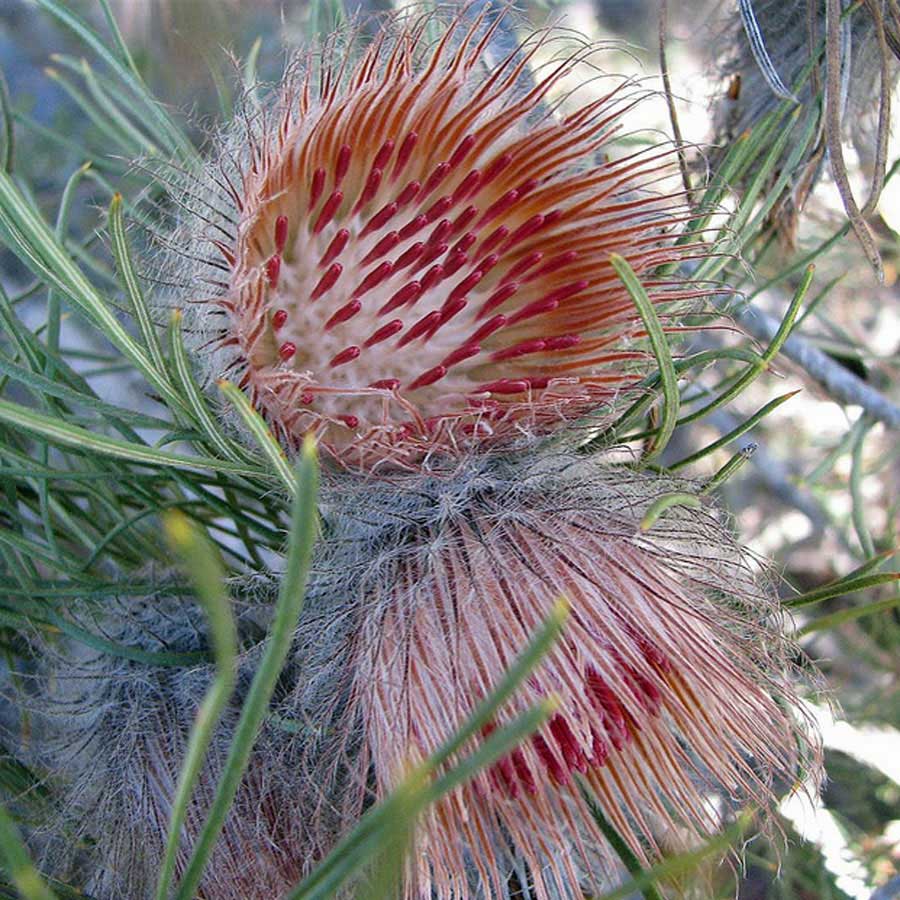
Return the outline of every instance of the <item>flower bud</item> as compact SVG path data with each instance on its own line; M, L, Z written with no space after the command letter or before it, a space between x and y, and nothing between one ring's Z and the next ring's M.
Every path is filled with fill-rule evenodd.
M547 39L537 35L491 69L483 61L497 23L464 13L451 20L437 44L426 43L423 19L386 24L370 44L299 61L274 102L246 122L239 116L219 158L182 197L184 211L175 242L179 259L192 258L168 302L192 310L198 362L210 376L236 380L285 446L292 447L313 430L327 453L353 466L415 461L431 451L502 442L524 431L544 431L609 401L646 371L647 353L633 343L643 327L633 302L609 262L612 252L625 257L657 303L694 297L700 290L658 274L696 249L691 239L677 243L688 214L680 193L666 192L674 154L670 148L651 147L608 159L622 116L637 100L627 81L559 116L548 108L565 77L594 50L580 49L542 68L535 84L522 90L523 73Z

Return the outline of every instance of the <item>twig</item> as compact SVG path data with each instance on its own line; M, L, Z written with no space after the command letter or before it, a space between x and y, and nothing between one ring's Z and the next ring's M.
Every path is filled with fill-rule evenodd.
M781 353L803 369L805 373L821 385L833 399L844 405L858 405L872 418L881 422L891 429L900 429L900 407L821 351L806 339L792 334L782 346ZM778 320L755 307L728 309L728 314L742 326L750 335L763 342L768 342L776 332L780 324ZM722 297L720 306L733 298Z
M891 120L891 108L892 78L890 70L890 49L888 44L887 29L883 14L877 2L869 2L867 5L869 13L875 22L880 56L880 89L878 123L876 142L876 154L870 196L862 210L864 216L870 215L876 210L886 179Z
M677 110L669 76L666 51L668 23L668 5L667 0L662 0L660 7L658 29L659 59L662 82L674 139L676 144L679 166L682 180L690 206L694 207L693 190L684 149L684 143L677 114Z
M853 195L843 155L841 127L842 113L842 74L849 71L849 59L844 62L841 49L849 39L849 24L842 21L842 0L826 0L825 130L833 178L854 231L880 282L884 282L883 267L873 235ZM879 126L879 138L880 142L885 106L882 102ZM881 180L876 179L876 188Z

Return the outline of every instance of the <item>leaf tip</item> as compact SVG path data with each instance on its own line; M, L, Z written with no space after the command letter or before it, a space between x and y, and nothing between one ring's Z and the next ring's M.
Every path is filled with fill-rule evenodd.
M571 604L567 597L561 595L555 602L553 606L549 617L551 622L559 626L563 625L568 618L571 610Z
M317 458L317 441L315 435L311 432L307 432L303 439L302 454L304 460L315 462Z
M178 551L182 551L192 543L193 535L190 521L185 514L177 510L170 510L162 514L163 527L167 538L172 546Z
M545 697L537 704L537 708L547 717L551 716L559 710L562 706L562 702L561 698L558 694L554 693Z

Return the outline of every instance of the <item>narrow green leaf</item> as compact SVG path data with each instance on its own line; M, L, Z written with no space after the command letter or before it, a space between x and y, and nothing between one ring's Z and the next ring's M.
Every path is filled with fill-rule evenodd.
M59 353L59 344L61 320L61 313L58 293L51 289L48 293L48 305L46 335L46 342L48 350L44 371L48 378L53 378L56 368L56 357ZM77 187L91 167L91 162L86 162L72 173L66 183L61 198L54 232L58 241L64 243L68 228L71 209Z
M136 66L123 37L109 3L108 0L98 0L108 27L112 36L114 45L123 63L131 72L137 81L143 84L143 80Z
M680 398L676 372L667 340L653 304L633 270L626 260L618 254L611 254L610 259L611 264L628 291L641 317L659 368L663 398L661 421L652 447L644 456L644 461L648 461L658 456L665 448L675 428L678 417Z
M74 405L79 405L96 412L103 417L128 422L132 427L159 430L169 429L172 423L165 420L112 405L91 395L87 395L11 362L0 352L0 373L23 385L33 392L36 397L49 396L66 401Z
M199 161L199 155L182 129L176 124L163 107L149 93L140 78L128 64L124 63L109 49L107 40L99 35L82 19L59 0L36 0L39 6L48 12L76 34L112 71L133 93L140 109L134 112L142 117L146 116L149 122L171 150L188 162ZM121 46L116 46L117 50L121 51Z
M844 577L848 578L861 576L877 570L886 562L896 556L900 555L900 546L896 546L876 554L867 560Z
M526 648L517 658L498 685L487 698L480 703L463 727L432 756L428 768L433 769L445 762L473 737L481 733L482 729L491 722L498 709L510 698L521 683L546 654L558 638L569 614L569 603L561 598L553 607L545 620Z
M0 285L0 329L11 340L16 352L24 358L31 370L36 371L42 371L44 351L34 334L23 325L17 316L1 282Z
M53 128L44 125L32 117L18 109L13 112L14 121L45 141L63 148L78 157L83 157L91 151L83 143L70 138ZM115 158L105 158L101 155L92 155L91 161L93 167L114 175L119 178L124 174L128 164Z
M160 156L160 151L150 138L134 125L101 84L95 73L86 60L81 60L80 71L91 94L101 111L105 113L114 127L118 128L124 139L134 144L142 154L149 156ZM126 105L125 109L130 109L130 105ZM54 60L60 59L54 55Z
M199 709L189 740L172 803L165 854L160 871L156 894L157 900L167 900L192 791L199 776L212 736L236 682L237 634L229 597L224 588L225 573L221 561L211 544L182 513L170 513L165 520L165 528L169 542L193 581L208 618L216 673Z
M11 479L23 478L67 482L65 481L80 482L110 481L110 473L101 471L91 472L59 471L35 465L34 468L18 468L0 467L0 477ZM133 472L130 477L136 478L159 479L159 475L154 475L150 473Z
M376 835L378 848L370 872L366 871L361 875L365 880L365 891L367 900L395 900L402 897L406 858L413 845L416 823L421 810L421 793L419 781L406 778L393 792L393 813ZM354 866L359 881L362 867L356 860ZM340 879L344 873L336 872L334 877Z
M699 508L702 504L696 495L682 492L673 492L657 498L650 506L641 520L640 527L642 531L649 531L664 512L675 506L686 506L692 508Z
M770 196L768 187L771 174L780 161L785 147L793 135L794 130L802 112L802 108L795 108L790 113L785 123L767 151L765 157L742 193L740 206L729 224L739 244L744 244L747 235L756 235L758 230L747 227L748 220L756 208L757 200L764 191L774 201L781 193L774 190ZM797 142L794 144L794 152L796 153ZM805 145L801 143L801 153Z
M142 148L133 139L130 134L122 133L117 124L111 121L105 111L99 109L94 101L86 96L73 82L70 78L55 68L47 66L44 70L45 75L59 86L69 97L72 102L79 110L94 126L99 132L105 143L117 147L130 157L137 157L141 152Z
M11 795L21 797L27 794L29 805L47 809L52 797L52 793L46 781L46 776L42 773L37 773L17 759L7 746L0 745L0 790L7 796ZM17 684L22 684L21 680L17 680Z
M147 581L134 581L107 583L96 581L69 579L60 580L40 579L31 584L24 590L9 578L0 577L0 587L5 595L26 599L36 597L51 599L61 599L78 598L86 600L99 600L111 597L119 597L126 593L131 595L148 594L164 591L169 597L191 596L193 592L189 587L170 581L157 582ZM204 657L192 656L194 662Z
M804 607L837 597L844 596L876 586L900 580L900 573L883 573L868 575L857 575L851 572L851 575L829 584L784 601L782 605L787 608L795 609Z
M779 396L770 401L729 432L700 450L672 464L669 468L672 471L688 466L740 437L757 425L764 418L781 405L798 394L801 390L795 390Z
M32 587L17 603L27 616L29 621L41 622L85 645L99 652L119 658L126 659L146 665L168 667L182 667L195 665L208 661L208 656L205 652L148 651L141 648L116 642L88 630L60 614L52 605L34 599L43 595L38 587ZM110 592L116 596L122 595L122 585ZM87 593L83 590L73 594L80 599L86 597ZM156 590L159 586L149 586L148 591Z
M748 365L747 369L730 387L708 404L679 420L678 424L684 424L701 419L714 410L723 406L738 395L761 374L767 370L793 329L803 301L813 279L815 268L811 264L806 270L802 279L775 334L765 351L756 360Z
M7 610L0 607L0 624L16 631L23 631L33 628L40 630L50 630L57 634L58 630L48 624L25 615Z
M541 661L558 637L568 613L566 601L560 601L553 608L545 621L491 695L480 704L465 723L430 757L407 777L403 790L420 794L419 810L471 776L480 768L492 763L538 727L553 710L553 701L528 711L508 725L495 730L480 743L476 751L435 782L430 780L434 772L453 757L473 736L482 734L484 726L492 721L496 713ZM409 812L406 794L398 796L395 792L367 813L357 825L285 900L295 900L330 897L344 881L390 845L398 827L405 827L399 820L403 811Z
M720 212L724 198L732 191L732 185L739 183L752 166L759 163L760 150L770 145L772 136L781 125L784 118L789 112L787 104L782 104L760 120L751 131L739 135L731 144L722 162L713 176L698 207L701 211L701 215L688 223L684 233L679 239L679 243L685 243L708 228L713 217ZM709 275L718 270L721 265L714 260L702 261L698 267L698 275ZM726 235L718 243L728 244L731 239Z
M206 865L237 791L261 726L269 710L269 702L288 653L295 628L303 606L306 584L318 528L317 497L318 471L314 440L309 436L305 442L299 459L285 569L265 652L249 688L209 814L195 845L193 854L175 896L175 900L191 900L199 887Z
M193 375L182 337L181 327L183 319L181 310L174 310L171 317L170 334L170 348L174 381L184 397L188 410L217 452L227 459L238 462L247 458L241 453L242 449L225 435L211 412L208 400L203 395Z
M757 443L751 443L730 458L706 483L698 493L702 496L710 494L727 481L751 459L758 447Z
M643 393L610 425L605 425L601 428L592 428L590 423L598 417L596 413L589 414L574 422L570 431L583 436L578 446L578 453L589 453L606 446L642 415L655 398L649 392L659 387L661 380L659 372L654 372L642 379L635 388ZM706 350L686 357L675 362L676 374L680 376L694 369L700 369L724 359L730 359L753 365L760 363L762 356L747 348L735 347ZM567 435L563 440L557 437L547 439L543 445L548 447L561 442L569 443L570 439ZM684 416L678 420L677 425L685 424L690 418ZM601 410L601 419L608 415L608 410ZM648 432L637 437L643 437L653 432Z
M491 733L474 752L442 777L433 782L428 779L428 770L434 767L428 762L413 772L386 800L366 813L352 832L341 841L304 881L286 896L285 900L323 900L334 897L342 885L354 874L362 875L373 858L390 849L398 830L405 826L427 807L470 778L479 770L494 763L540 727L557 710L553 700L547 700L515 718L511 723Z
M77 559L71 553L55 551L34 540L8 528L2 528L0 532L0 544L5 545L17 551L33 562L39 561L53 568L63 565L73 569L77 568Z
M807 116L803 129L798 137L793 126L788 132L792 138L792 148L786 159L774 158L767 159L766 168L771 164L771 171L778 171L775 180L768 179L764 187L765 194L762 202L754 210L754 215L744 226L738 236L741 249L759 234L776 203L780 202L785 189L794 178L810 145L817 140L818 128L819 124L815 116Z
M15 824L4 806L0 803L0 853L5 861L5 867L12 881L24 900L56 900L56 896L47 885L34 866L22 841Z
M449 792L467 781L480 770L493 764L519 744L524 739L532 734L558 711L558 703L553 697L545 699L530 709L519 715L508 724L496 729L483 739L475 751L431 784L426 791L423 799L425 805L433 803ZM427 768L433 768L434 764L433 758Z
M34 412L23 406L0 399L0 420L28 431L53 443L70 447L81 452L90 451L140 464L185 468L197 471L209 470L265 479L266 473L262 469L207 457L183 455L159 450L130 442L97 434L75 425L69 424L59 419Z
M12 340L16 348L26 359L30 368L35 372L47 371L47 355L49 351L19 320L0 284L0 324ZM63 356L55 356L52 361L52 367L55 379L61 379L81 396L100 400L84 376L74 370ZM108 422L128 440L137 440L137 434L126 422L134 417L140 418L140 414L120 412L117 407L104 404L102 414L106 416ZM66 357L87 358L75 351L67 351ZM99 411L100 407L93 407ZM140 427L138 423L133 427Z
M141 372L170 406L180 407L180 399L169 386L165 371L159 371L114 315L109 306L70 258L68 253L8 175L0 170L0 221L21 259L33 272L74 301L101 330L106 338L118 348Z
M2 129L0 133L2 137L2 146L0 146L0 167L10 175L14 169L14 126L13 113L7 83L1 67L0 69L0 118L2 118Z
M262 45L262 37L257 37L252 44L244 62L242 73L242 78L244 93L254 105L258 105L257 89L258 77L258 60Z
M643 871L614 890L596 898L596 900L627 900L637 891L644 891L655 883L694 870L703 859L723 852L736 843L746 831L750 824L750 815L745 813L740 817L734 825L709 840L697 849L665 859L657 865Z
M827 615L819 617L803 626L796 633L797 637L801 637L814 632L829 630L859 618L883 612L900 607L900 591L893 596L877 601L843 610ZM893 580L900 580L900 574L895 574Z
M607 819L588 784L578 775L576 779L583 798L588 806L592 817L602 833L631 876L635 881L646 878L646 874L640 861L632 849ZM645 900L664 900L651 879L639 887Z
M851 458L851 469L849 483L852 506L852 519L857 538L867 559L875 554L874 544L866 522L866 504L862 490L863 471L864 467L863 454L866 436L876 422L862 415L851 430L853 435Z
M188 505L187 501L177 500L142 509L130 516L120 521L95 543L89 557L78 567L78 571L83 573L88 572L101 557L110 545L122 534L135 528L137 524L146 518L159 515L164 509Z
M236 410L264 453L287 490L291 492L295 489L296 483L291 467L280 446L272 435L266 423L251 405L242 391L228 381L222 380L218 382L219 388Z
M258 539L264 541L272 547L279 547L283 541L285 530L281 525L282 520L288 518L289 510L286 515L282 515L285 511L281 502L275 503L275 498L265 498L274 501L268 508L260 506L259 488L252 485L237 486L227 478L220 475L211 484L216 488L222 490L223 494L231 494L234 499L230 501L219 497L194 479L182 481L185 491L195 494L210 512L242 522L258 535Z
M109 227L116 267L132 306L146 348L154 365L159 372L164 372L166 367L155 324L152 320L148 306L140 286L131 258L126 237L121 194L115 193L109 209Z

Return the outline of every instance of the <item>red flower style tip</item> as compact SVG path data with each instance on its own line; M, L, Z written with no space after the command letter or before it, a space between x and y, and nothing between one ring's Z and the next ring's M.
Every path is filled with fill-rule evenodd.
M695 297L700 291L654 273L693 252L690 242L675 245L686 211L680 195L659 193L661 179L671 170L671 150L650 148L613 161L597 161L632 101L620 88L558 119L541 113L549 95L585 51L550 65L527 91L520 82L542 40L535 37L490 70L484 66L483 55L497 25L461 13L436 45L425 43L425 19L386 25L363 52L300 67L303 74L287 81L278 108L264 116L239 153L243 161L235 177L221 159L210 179L225 189L214 205L232 210L222 227L234 237L210 241L222 258L214 277L222 292L211 301L226 314L203 319L224 324L209 343L228 350L224 375L236 379L285 445L295 444L312 429L328 453L363 466L380 459L410 460L428 449L505 439L525 427L538 431L594 407L634 381L643 353L628 342L641 332L637 311L609 263L612 252L625 256L658 302Z

